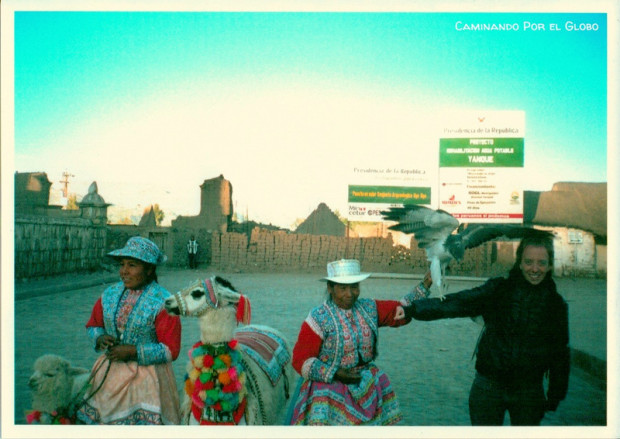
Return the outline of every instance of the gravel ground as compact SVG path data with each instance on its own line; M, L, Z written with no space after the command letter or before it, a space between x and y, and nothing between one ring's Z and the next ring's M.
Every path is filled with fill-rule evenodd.
M380 329L378 365L386 371L400 400L405 426L469 426L467 399L474 372L473 350L481 327L471 319L451 319L432 322L413 321L405 327ZM103 290L103 284L79 289L61 288L59 292L15 301L15 424L24 424L24 410L29 409L30 393L27 384L34 359L45 353L54 353L64 356L75 365L89 368L97 356L89 344L84 326L89 317L93 305ZM270 325L281 331L293 345L301 324L310 309L325 299L325 284L318 281L319 274L249 274L229 273L220 275L230 280L236 288L248 296L252 305L252 323ZM606 426L607 396L605 383L573 367L568 396L555 413L548 414L542 422L547 426ZM413 280L371 278L362 283L362 296L380 299L399 299L419 281ZM185 318L183 322L182 351L174 366L180 396L188 348L200 338L196 319ZM203 278L213 274L205 270L169 270L160 272L160 283L172 292L180 289L196 278ZM595 284L561 280L560 289L569 302L591 291ZM472 286L472 282L452 282L452 291ZM605 313L597 319L605 327ZM605 281L594 282L600 290Z

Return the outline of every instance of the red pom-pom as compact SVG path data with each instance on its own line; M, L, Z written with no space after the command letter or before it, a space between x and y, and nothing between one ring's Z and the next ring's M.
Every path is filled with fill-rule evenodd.
M214 362L214 358L210 355L204 355L203 360L203 367L207 368L211 368L213 366Z
M31 424L35 422L40 422L41 412L39 411L33 411L29 413L28 413L26 417L26 420L28 424Z
M238 381L234 381L229 384L222 387L222 392L227 393L236 393L240 391L242 386L240 382Z

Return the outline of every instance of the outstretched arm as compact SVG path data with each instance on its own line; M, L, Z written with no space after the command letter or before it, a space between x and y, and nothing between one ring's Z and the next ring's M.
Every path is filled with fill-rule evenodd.
M504 278L492 278L482 285L474 288L446 295L444 300L437 298L417 300L413 301L410 305L403 307L405 312L405 317L429 321L444 318L469 317L473 317L481 315L486 306L494 301L494 296L499 290Z
M413 302L413 301L427 298L430 294L430 286L432 285L432 281L431 272L427 271L422 281L416 286L414 290L403 297L400 301L401 306L398 306L396 312L395 316L395 320L400 320L405 318L405 312L403 307L410 306Z

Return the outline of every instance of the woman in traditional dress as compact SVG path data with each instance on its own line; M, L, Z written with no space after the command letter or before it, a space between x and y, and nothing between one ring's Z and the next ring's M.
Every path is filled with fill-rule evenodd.
M327 289L329 296L323 304L312 309L301 327L293 353L293 366L301 376L301 382L290 420L292 425L392 425L400 421L402 417L398 401L387 374L378 368L374 362L377 355L376 347L379 326L403 326L411 319L394 319L395 315L404 313L400 302L392 300L357 299L360 293L360 282L370 276L361 272L358 260L342 260L327 263ZM417 288L418 297L429 296L422 282Z
M90 318L86 325L89 336L96 351L103 352L93 366L94 378L86 403L78 410L78 420L88 424L118 424L123 425L178 424L180 420L179 399L171 362L178 357L181 341L181 325L179 317L169 315L164 308L164 302L170 293L157 283L156 266L167 259L154 243L142 237L131 237L124 248L112 251L107 255L120 263L120 282L107 288L95 304Z

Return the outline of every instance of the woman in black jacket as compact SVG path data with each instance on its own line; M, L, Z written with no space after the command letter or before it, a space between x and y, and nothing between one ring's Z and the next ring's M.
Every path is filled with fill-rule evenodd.
M568 305L558 293L552 277L553 249L553 239L535 236L523 238L517 250L516 261L507 278L492 278L479 287L447 295L443 301L437 298L416 300L409 306L404 307L406 317L412 317L419 320L433 320L445 318L482 316L485 324L477 346L476 375L469 395L469 410L472 425L502 425L507 410L512 425L539 425L546 411L554 411L567 392L570 361L568 342ZM544 375L548 373L548 388L545 396L544 385Z

